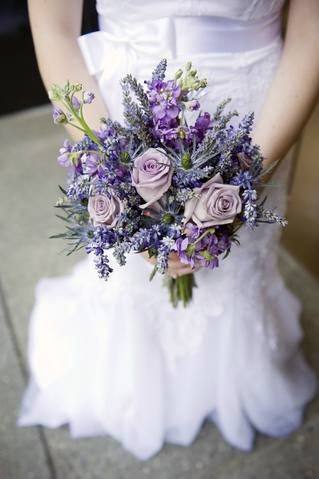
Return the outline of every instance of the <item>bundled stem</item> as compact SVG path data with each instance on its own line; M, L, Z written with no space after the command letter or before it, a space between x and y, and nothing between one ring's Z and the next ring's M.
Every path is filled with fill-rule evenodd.
M185 307L189 304L193 297L193 289L196 285L194 274L190 273L191 274L184 275L177 278L168 278L167 285L169 292L170 296L170 300L173 306L177 307L180 301L183 305Z

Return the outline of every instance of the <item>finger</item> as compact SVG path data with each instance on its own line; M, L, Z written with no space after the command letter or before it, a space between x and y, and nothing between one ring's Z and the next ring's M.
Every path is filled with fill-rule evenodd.
M156 263L156 258L154 257L150 257L147 252L142 252L141 254L142 256L145 260L153 265L157 264Z
M186 263L181 262L181 260L179 259L175 260L169 259L168 262L168 266L171 267L175 268L181 266L181 265L184 266L188 266L188 264Z
M179 263L168 264L168 269L174 271L184 270L189 268L190 266L188 264L184 264L179 262Z
M185 266L181 268L170 268L167 270L167 274L168 274L174 278L188 274L190 274L194 272L194 269L189 266L190 265L185 265Z
M175 261L179 261L179 257L177 253L178 252L171 252L169 255L169 260Z

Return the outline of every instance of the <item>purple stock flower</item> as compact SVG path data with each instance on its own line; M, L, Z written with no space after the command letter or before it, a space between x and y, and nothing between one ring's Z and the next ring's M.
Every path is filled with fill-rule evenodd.
M175 245L175 249L181 262L185 264L189 264L191 267L195 267L195 260L194 256L195 248L190 241L189 237L181 237L176 240Z
M181 93L181 88L172 80L165 82L161 80L153 80L149 85L148 95L153 116L154 124L160 129L168 129L177 126L177 118L181 110L181 105L180 101Z
M211 126L211 117L209 113L208 112L204 112L197 117L194 127L195 132L198 141L202 141L206 133Z
M189 111L199 110L200 104L198 100L183 101L183 93L180 86L173 80L167 81L155 80L148 83L148 97L153 115L154 131L154 135L162 141L177 150L180 148L181 141L185 144L192 145L195 139L197 143L202 141L207 131L211 126L211 117L209 113L205 112L200 114L197 118L194 125L190 126L186 125L180 125L179 114L185 106Z
M200 228L196 225L194 223L188 222L185 226L185 233L187 237L191 238L192 241L196 240L200 235L202 231L201 228Z
M52 115L54 123L57 124L66 123L67 121L67 117L65 113L58 107L54 107L53 110Z
M216 232L212 233L208 233L199 239L199 231L195 231L195 229L192 229L189 223L187 233L192 232L187 236L178 238L175 243L175 250L177 251L179 258L182 263L190 265L192 268L203 267L212 269L218 267L219 263L218 259L219 255L226 252L230 247L230 241L227 235L218 236Z
M94 152L89 152L91 153L84 153L81 157L83 172L91 176L95 174L98 170L100 165L100 159L98 154Z
M198 100L194 99L194 100L187 101L185 105L187 110L192 111L194 111L199 110L200 106L200 104Z
M197 264L203 267L209 268L214 269L212 268L218 267L218 256L220 252L218 244L218 237L214 234L209 234L204 237L199 243L200 244L199 249L196 253L196 258Z
M75 110L79 110L81 106L81 104L77 97L75 96L73 96L72 99L72 105Z
M83 96L83 103L86 104L90 104L94 101L95 97L95 96L93 92L84 91Z
M70 159L70 154L72 149L72 145L68 139L63 142L63 146L59 149L59 153L60 153L57 159L58 162L60 166L64 167L68 167L72 166L72 163Z

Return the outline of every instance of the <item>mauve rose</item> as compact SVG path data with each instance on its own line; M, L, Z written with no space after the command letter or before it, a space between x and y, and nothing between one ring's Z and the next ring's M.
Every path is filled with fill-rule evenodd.
M232 223L237 215L242 210L242 203L239 194L239 186L224 184L220 174L217 174L205 183L199 188L194 188L195 196L186 202L185 207L185 223L191 220L198 226L202 228L223 224Z
M134 165L132 173L132 183L135 187L138 193L138 194L147 202L139 207L145 208L158 201L169 188L171 185L173 170L170 159L161 151L150 147L146 152L139 156L134 161Z
M108 228L112 228L116 226L120 214L123 210L123 205L120 199L116 196L111 193L107 194L97 194L90 197L88 204L88 209L90 216L93 221L94 226L104 225Z

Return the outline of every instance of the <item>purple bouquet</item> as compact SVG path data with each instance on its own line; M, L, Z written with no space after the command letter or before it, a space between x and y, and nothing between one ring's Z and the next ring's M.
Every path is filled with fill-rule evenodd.
M65 215L57 215L67 221L65 233L53 236L68 240L68 255L85 246L86 252L94 254L97 273L106 280L112 272L108 256L109 249L119 264L124 265L128 254L146 252L157 260L152 274L166 272L170 255L174 252L182 263L188 264L195 270L201 267L213 269L219 266L220 258L229 255L233 243L238 243L237 231L243 224L253 229L260 223L278 223L285 227L286 220L265 207L265 199L259 199L257 191L264 174L260 149L250 140L254 114L247 115L235 127L230 120L239 114L235 111L225 112L229 99L223 101L214 113L201 111L200 98L207 85L207 81L200 79L190 63L176 72L174 79L165 79L166 61L162 60L153 72L152 77L142 85L131 74L122 79L124 124L102 118L98 132L91 129L84 119L84 108L94 100L94 94L84 91L80 84L72 85L68 83L62 88L56 85L50 91L51 100L61 105L53 110L54 123L70 124L83 132L83 139L75 144L65 140L57 162L68 169L67 189L60 188L63 194L56 205ZM191 299L194 281L194 273L175 278L166 277L172 303L175 307L181 300L185 306Z

